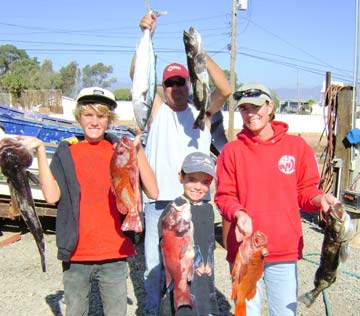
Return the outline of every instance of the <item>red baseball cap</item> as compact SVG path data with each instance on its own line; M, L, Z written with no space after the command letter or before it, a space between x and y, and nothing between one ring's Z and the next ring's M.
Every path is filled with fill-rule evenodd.
M172 63L168 65L167 65L164 70L163 73L163 82L172 77L176 77L177 76L181 77L185 79L189 78L189 74L187 69L182 65L177 63Z

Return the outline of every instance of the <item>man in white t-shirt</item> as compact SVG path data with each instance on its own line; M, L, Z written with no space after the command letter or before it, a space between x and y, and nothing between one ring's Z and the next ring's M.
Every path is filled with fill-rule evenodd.
M164 68L162 82L164 94L164 100L157 94L155 98L150 118L148 123L149 131L146 144L145 153L156 176L159 188L159 196L156 202L145 198L145 253L146 269L144 277L147 296L145 315L159 315L162 286L163 286L159 245L158 226L159 218L167 204L183 193L183 189L178 179L178 175L184 157L193 151L200 151L210 155L211 136L210 131L212 115L220 110L231 93L231 87L224 73L218 65L207 55L206 59L207 71L215 87L210 97L210 101L206 115L204 130L198 129L193 129L193 124L199 113L197 109L188 102L189 98L190 84L188 71L182 64L172 63ZM142 30L148 28L154 33L156 22L156 14L147 13L141 20L139 25ZM132 75L135 60L133 60L131 71Z

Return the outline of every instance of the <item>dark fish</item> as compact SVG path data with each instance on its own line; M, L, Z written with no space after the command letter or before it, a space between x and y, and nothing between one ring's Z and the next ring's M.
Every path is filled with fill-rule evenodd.
M330 286L335 282L336 278L337 269L340 262L343 262L347 259L349 251L349 245L353 232L353 225L350 217L347 212L343 208L340 202L329 210L325 225L324 237L322 245L320 264L316 272L314 282L314 289L300 296L298 300L303 303L308 307L310 307L322 291Z
M121 227L123 231L129 231L142 232L143 230L140 214L142 209L141 204L141 199L139 185L139 171L137 161L136 149L131 139L123 135L120 139L115 148L110 165L111 181L112 192L115 194L118 211L122 214L126 215Z
M193 27L190 27L188 32L184 31L183 36L183 42L184 42L190 79L192 84L193 92L193 103L200 112L193 125L193 128L199 128L204 131L205 126L206 112L208 108L210 94L209 81L206 65L206 57L201 36Z
M169 211L161 220L162 238L160 243L165 271L166 283L166 288L168 288L173 281L174 293L174 306L176 310L183 305L188 305L192 306L192 300L190 294L189 282L192 280L193 276L194 257L193 236L193 229L191 217L190 204L188 203L178 206L174 201Z
M239 247L235 261L231 272L232 280L232 299L235 299L235 316L246 316L246 300L250 300L253 299L256 293L256 286L257 282L262 276L264 269L264 258L267 254L267 236L260 231L255 231L252 235L244 238Z
M45 255L45 244L43 230L35 209L34 201L33 200L29 180L38 185L40 184L38 178L27 170L31 165L33 160L32 153L20 142L13 138L3 138L0 142L0 163L1 171L7 179L11 195L12 207L18 210L34 238L35 240L40 254L41 260L42 271L46 272Z

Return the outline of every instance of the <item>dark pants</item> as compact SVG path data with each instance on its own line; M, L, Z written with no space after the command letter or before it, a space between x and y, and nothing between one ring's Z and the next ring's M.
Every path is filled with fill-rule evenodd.
M89 299L91 288L91 284L93 280L97 280L102 301L105 316L126 316L127 306L127 283L128 267L126 259L111 261L84 263L73 263L63 262L63 272L64 294L66 306L66 316L77 316L88 315L89 305Z

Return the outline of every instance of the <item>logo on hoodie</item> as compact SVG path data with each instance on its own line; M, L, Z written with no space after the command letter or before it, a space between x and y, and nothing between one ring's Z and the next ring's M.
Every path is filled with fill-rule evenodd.
M281 157L278 163L278 166L279 170L285 174L291 174L295 172L295 157L290 155L285 155Z

